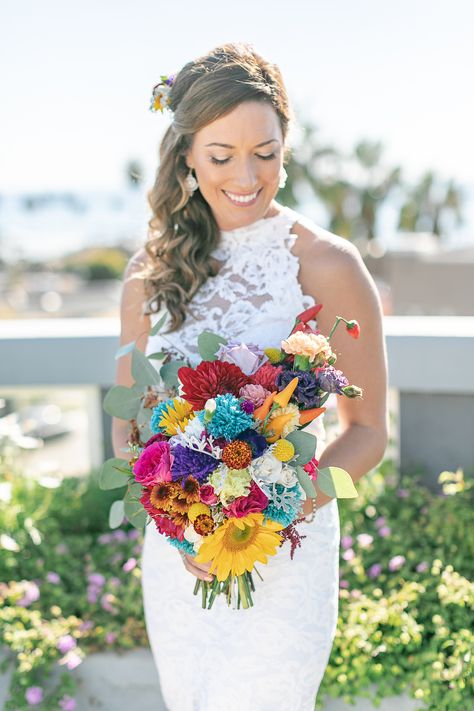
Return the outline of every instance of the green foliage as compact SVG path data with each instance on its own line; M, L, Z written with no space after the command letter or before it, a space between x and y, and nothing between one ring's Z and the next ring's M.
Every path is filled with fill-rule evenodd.
M64 258L63 261L63 268L69 272L75 273L89 281L101 279L121 279L129 257L126 253L117 248L87 248L77 253Z

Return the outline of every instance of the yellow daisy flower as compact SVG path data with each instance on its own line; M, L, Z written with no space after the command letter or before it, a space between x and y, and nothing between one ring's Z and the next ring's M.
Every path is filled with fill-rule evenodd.
M275 555L282 541L282 537L276 532L283 529L282 524L269 520L263 523L264 515L260 513L253 513L240 518L233 517L227 520L212 534L205 538L195 558L197 562L204 563L212 561L209 571L211 573L216 572L217 581L225 581L229 575L242 575L246 570L251 572L256 561L266 564L269 556Z
M195 417L191 404L182 398L177 397L173 399L173 403L167 406L166 410L163 411L163 415L159 421L159 425L167 435L173 435L177 434L178 430L184 430L189 421Z

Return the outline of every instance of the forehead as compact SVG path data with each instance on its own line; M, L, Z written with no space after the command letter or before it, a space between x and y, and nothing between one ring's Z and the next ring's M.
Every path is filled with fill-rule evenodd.
M213 142L225 143L235 146L248 144L254 146L261 142L276 139L282 142L282 135L280 123L277 113L268 102L248 101L240 104L227 114L206 125L197 132L194 137L194 144L203 147L207 144Z

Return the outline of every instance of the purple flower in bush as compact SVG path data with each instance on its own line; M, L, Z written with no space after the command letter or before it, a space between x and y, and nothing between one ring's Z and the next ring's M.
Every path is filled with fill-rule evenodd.
M118 635L114 632L108 632L107 634L106 632L105 639L107 644L111 644L116 640L117 636Z
M378 531L379 535L382 537L388 537L391 533L391 529L387 526L382 526Z
M347 580L343 579L342 578L339 582L339 587L341 588L345 588L345 589L349 588L349 583Z
M33 581L23 581L24 596L16 603L19 606L26 607L36 601L40 598L40 591L38 585Z
M367 572L368 576L373 579L379 576L382 571L382 566L378 563L373 563L375 564L371 565Z
M116 541L123 542L127 540L127 535L124 530L120 529L118 529L111 534Z
M113 540L111 534L105 533L106 534L101 534L97 539L100 544L103 545L110 543Z
M425 561L421 561L416 567L416 571L422 573L420 572L425 572L428 570L429 566L427 562Z
M174 458L171 469L172 476L174 480L180 477L191 474L200 482L204 480L216 467L216 459L211 456L201 452L187 448L177 443L173 450Z
M72 697L66 694L60 699L59 704L59 705L63 711L75 711L77 704L76 700Z
M392 557L389 562L389 570L393 572L398 570L402 567L405 562L405 557L401 555L397 555L397 556Z
M124 563L122 567L125 572L129 572L133 570L136 567L137 563L136 559L132 557L133 558L130 558Z
M43 699L43 691L42 687L37 686L33 686L26 689L25 697L29 705L37 705L41 703Z
M276 387L281 390L288 385L290 381L296 377L298 378L298 384L292 396L295 401L306 409L319 406L320 399L317 395L319 389L316 377L312 371L289 370L282 370L277 376L275 382Z
M343 394L342 388L349 385L349 381L340 370L335 369L333 366L328 366L318 372L316 379L318 387L325 392L332 393Z
M379 528L384 525L386 521L385 517L381 516L375 520L375 525L378 529Z
M101 587L105 584L105 578L102 574L98 573L91 573L93 574L89 574L88 579L89 583L92 585L100 588Z
M57 649L62 653L60 654L65 654L76 647L77 645L75 638L68 634L60 637L57 643Z
M130 540L136 540L138 539L140 534L138 530L136 529L132 529L130 530L129 530L127 535Z
M345 549L349 548L353 545L353 539L350 535L346 535L341 538L341 546Z
M94 624L91 620L86 620L81 623L79 627L80 631L88 631L93 628Z
M407 489L403 488L399 488L397 492L398 497L401 498L407 498L409 495L409 493Z
M54 584L59 584L60 582L60 576L55 572L49 571L51 572L48 572L46 577L48 581Z
M345 550L342 556L345 561L349 561L353 559L355 556L354 550L351 548L347 548L349 549Z
M71 650L57 663L61 665L66 665L69 670L72 670L82 663L82 659L80 655L75 651Z
M96 603L98 598L98 593L97 588L88 588L87 597L88 603L92 604Z

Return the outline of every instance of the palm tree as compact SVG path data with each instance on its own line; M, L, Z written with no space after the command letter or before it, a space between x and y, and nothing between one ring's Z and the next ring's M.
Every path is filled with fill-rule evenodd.
M455 185L454 181L451 179L444 185L437 179L433 171L427 171L420 179L417 185L411 188L407 187L405 201L400 210L398 228L403 231L427 231L439 237L443 237L443 217L448 214L454 217L457 225L464 223L461 208L464 196L461 189Z

